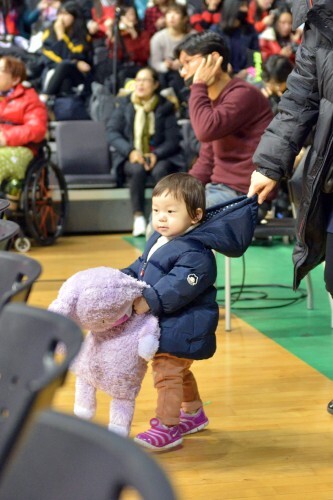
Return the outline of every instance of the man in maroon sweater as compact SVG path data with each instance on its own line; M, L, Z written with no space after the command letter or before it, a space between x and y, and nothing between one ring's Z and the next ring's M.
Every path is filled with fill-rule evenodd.
M175 55L179 58L181 65L180 74L184 79L185 85L190 86L189 111L191 123L197 138L201 143L199 156L189 173L206 184L206 196L207 206L218 204L248 192L254 167L252 156L266 127L272 119L273 115L268 101L256 87L238 78L231 78L227 72L229 60L228 51L221 36L216 33L208 32L194 34L178 45Z

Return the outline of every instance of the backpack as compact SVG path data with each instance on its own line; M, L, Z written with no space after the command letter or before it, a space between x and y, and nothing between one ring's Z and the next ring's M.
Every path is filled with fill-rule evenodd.
M91 96L89 100L88 110L92 120L101 122L106 123L113 111L117 98L110 91L107 85L102 84L97 82L93 82L91 86Z
M84 96L75 94L73 95L58 97L54 100L53 110L56 121L79 120L90 120L90 117L87 111L86 106L85 100Z

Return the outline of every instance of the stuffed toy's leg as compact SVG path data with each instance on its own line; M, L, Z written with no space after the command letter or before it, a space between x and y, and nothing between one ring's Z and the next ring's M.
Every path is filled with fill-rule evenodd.
M135 400L128 400L113 398L110 407L110 418L108 428L112 431L116 433L124 436L128 436L129 434L134 412Z
M89 385L86 381L79 377L76 378L75 393L75 398L74 411L75 415L84 419L90 419L94 416L96 409L96 390L93 386Z

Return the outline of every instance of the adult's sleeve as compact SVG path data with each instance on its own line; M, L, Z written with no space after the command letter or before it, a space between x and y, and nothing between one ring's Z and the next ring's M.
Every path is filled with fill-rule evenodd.
M208 92L206 84L202 83L196 83L191 86L191 92L189 102L189 113L193 129L197 138L201 142L211 142L222 138L240 130L246 123L252 120L254 111L256 108L255 95L250 87L245 87L240 81L240 85L235 85L225 96L222 102L214 106L208 96ZM261 99L259 92L258 99ZM260 101L257 106L261 106Z
M124 158L128 158L129 154L133 150L133 146L126 138L123 133L126 128L125 107L124 103L118 102L115 107L111 115L106 124L106 128L108 140L108 143L118 151Z
M320 99L319 94L316 61L316 33L308 27L304 34L304 38L296 55L296 64L287 81L287 90L282 96L279 107L279 112L269 125L264 133L253 157L253 161L258 171L270 178L278 180L282 177L291 175L295 159L302 147L313 126L317 121L319 113L319 107Z

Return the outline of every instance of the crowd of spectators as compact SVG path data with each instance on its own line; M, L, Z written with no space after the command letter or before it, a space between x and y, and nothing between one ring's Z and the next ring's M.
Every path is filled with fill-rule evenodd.
M159 74L161 88L173 87L179 100L183 97L181 93L183 83L178 74L179 62L173 57L174 49L188 34L210 30L219 33L224 39L230 51L230 75L245 77L242 71L256 66L254 54L260 53L263 63L272 55L284 56L294 62L295 53L301 37L301 30L292 31L292 16L289 0L179 0L132 0L39 0L27 0L23 1L12 0L3 4L8 6L0 14L0 54L8 54L20 57L27 63L29 73L33 78L33 84L38 92L55 95L66 93L83 83L88 89L92 81L103 83L112 76L113 68L117 68L117 89L123 87L128 79L133 78L139 69L148 65L152 66ZM118 65L112 64L115 58Z
M113 94L126 91L134 94L119 109L114 117L110 117L112 133L108 135L116 143L121 133L118 125L129 110L136 116L143 116L140 111L142 103L135 96L142 82L152 89L148 102L161 93L172 100L171 112L177 129L177 119L188 118L188 104L189 90L180 74L180 62L175 56L175 48L193 33L212 31L219 34L224 40L230 54L228 72L230 78L238 77L258 87L269 100L275 113L288 75L293 67L296 51L302 37L302 27L293 32L290 0L177 0L39 0L12 1L3 2L4 8L0 13L0 56L14 56L25 62L30 83L52 112L51 103L60 98L82 95L82 107L87 103L94 81L109 88ZM168 173L171 167L161 158L150 158L149 169L142 154L148 154L153 140L146 151L141 153L141 179L157 164L155 182L162 174L157 171ZM129 181L133 177L133 155L129 149L123 152L124 168ZM133 211L141 217L144 211L142 193L136 199L132 188ZM158 140L171 145L172 141L181 141L181 134L175 133L171 138L166 131ZM189 158L176 162L176 170L189 164ZM128 143L133 143L140 127L136 122L136 129L132 132ZM152 117L150 126L158 131L159 124ZM158 108L167 104L159 98ZM128 126L123 135L129 134ZM194 151L201 147L198 143Z

